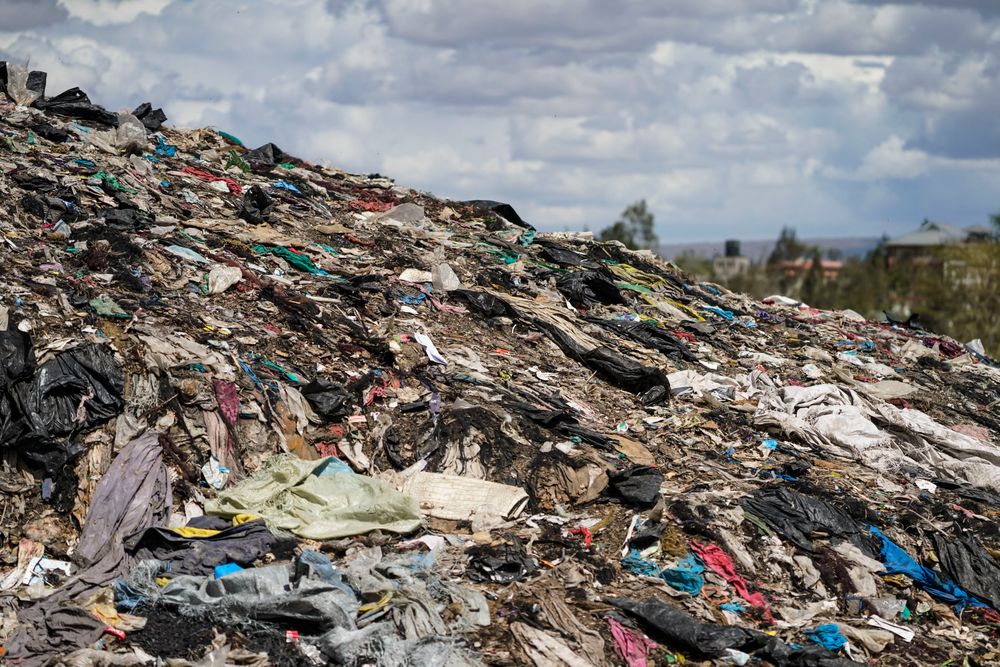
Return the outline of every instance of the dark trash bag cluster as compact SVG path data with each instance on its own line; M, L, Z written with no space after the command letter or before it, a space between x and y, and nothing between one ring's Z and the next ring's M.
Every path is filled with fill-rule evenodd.
M123 407L124 375L108 345L84 344L61 353L36 368L30 334L10 330L0 333L0 349L4 380L3 392L0 398L0 445L17 448L24 457L53 473L81 449L72 442L72 436L85 432L118 415Z
M93 103L87 94L78 87L73 87L52 97L44 97L47 78L46 72L30 71L27 80L27 89L38 94L38 98L31 105L47 113L108 127L115 127L119 124L117 114ZM141 104L132 112L142 123L149 133L158 131L167 118L161 107L154 109L148 101ZM69 134L44 126L37 133L53 141L65 141ZM0 94L6 93L8 80L7 63L0 60Z

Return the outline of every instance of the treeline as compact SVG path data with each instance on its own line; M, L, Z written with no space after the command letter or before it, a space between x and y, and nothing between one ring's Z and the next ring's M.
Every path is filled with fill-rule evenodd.
M997 239L974 243L945 246L931 250L917 262L904 259L890 261L885 238L863 258L846 258L836 277L828 277L822 265L822 259L841 259L835 252L825 255L818 248L799 242L793 229L782 230L774 250L765 262L751 263L749 270L724 281L714 274L712 260L686 254L673 260L682 269L701 278L725 284L728 288L762 298L774 294L783 294L822 309L852 309L871 319L885 319L884 311L905 320L912 313L930 330L949 335L963 343L979 338L990 355L1000 357L1000 243ZM785 261L807 259L805 271L790 271ZM1000 225L994 220L999 236Z

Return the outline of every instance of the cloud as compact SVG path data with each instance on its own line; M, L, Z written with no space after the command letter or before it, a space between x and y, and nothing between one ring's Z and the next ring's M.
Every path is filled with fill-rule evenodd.
M835 168L828 172L835 177L870 182L888 180L901 180L914 179L926 174L930 168L930 156L924 151L907 147L903 139L896 135L892 135L865 155L859 167L853 171L846 171Z
M877 5L917 5L921 6L954 9L966 9L977 12L986 18L1000 17L1000 4L992 0L857 0L860 4Z
M58 4L67 11L72 18L99 26L130 23L142 14L158 15L175 0L58 0Z
M5 0L0 6L0 32L13 32L36 28L56 23L66 18L67 13L56 0Z

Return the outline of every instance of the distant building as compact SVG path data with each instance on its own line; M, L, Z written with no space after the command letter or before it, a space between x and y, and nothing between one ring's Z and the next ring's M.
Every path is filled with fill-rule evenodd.
M779 263L779 267L786 277L794 278L803 277L813 268L813 258L798 258L800 259L783 261ZM821 260L821 268L824 278L830 280L835 280L843 268L844 262L837 260Z
M751 263L749 258L741 256L740 247L740 241L736 240L727 240L725 243L725 256L716 256L713 260L713 272L716 279L723 282L728 281L737 276L749 272L751 268Z
M914 264L927 264L935 261L934 250L945 246L986 241L991 240L992 230L982 226L972 226L963 228L943 223L937 223L925 220L917 230L892 239L886 243L887 260L891 264L906 262Z

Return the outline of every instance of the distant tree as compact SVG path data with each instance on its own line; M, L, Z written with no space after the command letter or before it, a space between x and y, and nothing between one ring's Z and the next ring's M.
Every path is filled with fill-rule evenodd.
M779 235L779 237L767 261L768 265L772 266L781 262L798 259L804 255L808 249L807 246L798 240L796 230L791 227L783 227Z
M834 261L839 261L843 260L844 254L840 248L832 247L826 250L825 254L827 259Z
M931 322L936 331L952 336L962 343L975 338L981 338L988 353L994 356L1000 355L1000 329L997 325L997 314L1000 310L1000 241L942 247L937 252L939 263L932 267L923 267L919 273L910 276L916 297L914 311L919 312L926 321Z
M634 249L638 248L632 231L624 222L619 220L599 232L597 238L601 241L605 242L610 241L619 241L627 247Z
M801 289L801 296L802 300L811 305L819 307L825 307L829 302L829 295L824 292L824 276L822 264L822 255L819 249L814 247L811 252L809 258L810 264L803 279Z
M655 222L653 214L648 210L645 198L632 204L623 211L618 221L601 231L598 235L598 239L602 241L609 241L616 240L633 249L647 248L655 250L659 244L658 236L655 231Z
M990 216L990 220L994 228L994 237L1000 241L1000 214L994 214Z
M684 251L672 260L674 264L687 274L695 277L700 280L713 279L712 270L712 261L692 250L689 249Z

